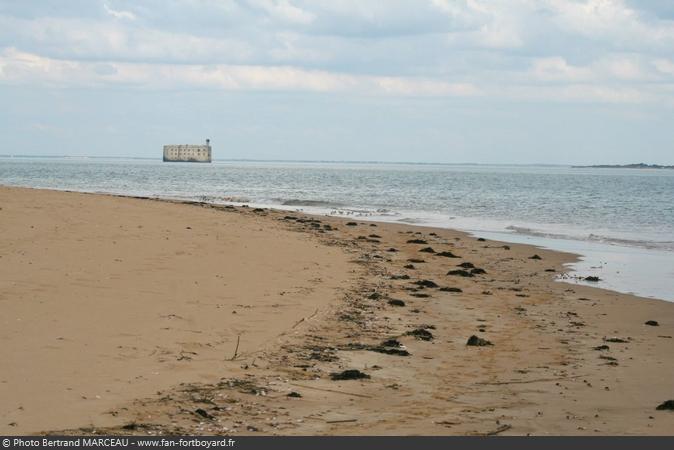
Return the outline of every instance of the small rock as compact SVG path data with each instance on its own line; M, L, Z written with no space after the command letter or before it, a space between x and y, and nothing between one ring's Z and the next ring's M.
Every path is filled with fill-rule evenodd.
M417 328L417 329L410 331L407 332L406 335L412 336L420 340L429 341L433 340L434 337L432 333L427 330L423 328Z
M542 258L537 254L532 255L534 256L529 257L529 259L534 260L542 260Z
M403 274L399 275L391 275L390 278L392 280L406 280L410 279L410 276L406 274Z
M415 269L415 266L412 264L408 264L404 266L404 268L409 269Z
M474 264L469 262L464 262L456 266L459 267L466 269L470 269L475 268Z
M395 248L392 247L386 250L388 252L398 252L399 250Z
M412 239L407 241L408 244L427 244L427 241L426 241L422 239Z
M411 259L406 260L411 263L425 263L425 260L417 258L409 258Z
M487 240L483 238L477 238L477 241L481 242L485 242Z
M460 257L456 255L449 251L442 251L444 252L437 253L436 256L438 256L450 258L458 258Z
M656 410L667 410L674 411L674 400L669 400L665 401L656 407Z
M608 351L610 349L608 345L600 345L593 348L593 349L597 351Z
M492 346L493 344L489 341L485 339L472 335L468 340L466 344L468 346Z
M388 302L388 304L394 306L403 307L405 306L405 302L403 300L395 299L390 299Z
M347 222L346 225L349 226L356 226L359 225L355 222Z
M446 292L460 293L463 292L462 289L454 287L443 287L439 288L439 291Z
M420 248L419 252L432 253L436 253L434 249L431 247L426 247L421 249Z
M483 269L479 268L474 268L470 270L470 273L474 275L484 274L488 273Z
M372 377L356 369L348 369L341 372L337 372L331 373L330 377L334 381L343 380L347 380L368 379Z
M303 396L300 393L293 391L289 393L288 392L287 397L296 398L300 398Z
M420 280L413 283L417 285L430 288L437 288L438 286L436 283L430 280Z
M589 277L585 277L584 280L590 282L599 282L601 279L599 277L595 276L587 276Z
M402 356L410 356L410 354L407 350L399 348L394 348L382 346L375 346L368 349L371 351L389 355ZM376 366L372 366L373 368Z
M381 346L388 347L400 347L403 345L396 339L387 339L381 343Z
M605 343L606 342L619 343L628 343L629 341L622 338L615 337L611 337L609 338L604 338Z
M652 326L659 326L659 323L657 321L653 320L649 320L645 322L645 325Z
M210 420L214 419L214 417L206 411L203 409L199 408L195 410L194 409L194 413L206 419Z
M457 276L466 277L473 277L474 275L468 271L459 269L460 270L451 270L447 272L447 275Z

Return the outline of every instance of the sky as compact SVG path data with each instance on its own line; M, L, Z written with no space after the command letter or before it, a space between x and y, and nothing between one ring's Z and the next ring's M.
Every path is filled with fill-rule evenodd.
M215 159L328 160L524 164L674 163L674 2L668 0L43 0L0 0L0 155L68 155L160 157L163 144L199 143L210 137Z

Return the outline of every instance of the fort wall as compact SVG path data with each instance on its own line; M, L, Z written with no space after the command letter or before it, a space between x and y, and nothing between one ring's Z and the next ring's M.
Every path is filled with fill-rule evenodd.
M168 162L203 162L210 163L212 160L212 150L210 144L200 145L165 145L163 148L163 161Z

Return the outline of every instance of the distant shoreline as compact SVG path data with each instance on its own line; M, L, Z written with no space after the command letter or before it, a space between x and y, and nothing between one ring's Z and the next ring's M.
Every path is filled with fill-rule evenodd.
M575 168L616 168L639 169L674 169L674 165L662 165L652 164L636 163L638 164L614 165L575 165L570 167Z
M491 163L469 162L450 162L404 161L356 160L321 160L299 159L265 159L243 158L213 158L211 162L230 163L235 162L255 163L328 164L357 164L380 165L407 165L430 166L441 166L512 167L548 167L571 168L620 168L643 169L674 169L674 165L665 165L638 163L637 164L615 165L606 164L600 165L576 165L552 163ZM132 160L162 162L161 157L139 156L114 156L106 155L102 156L84 155L24 155L0 154L0 159L64 159L77 160L81 159L100 160Z

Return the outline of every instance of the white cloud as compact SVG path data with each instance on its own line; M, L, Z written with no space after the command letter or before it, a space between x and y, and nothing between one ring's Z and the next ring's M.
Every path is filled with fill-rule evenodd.
M288 0L249 0L250 4L261 9L274 18L293 23L302 24L309 24L315 19L315 15L301 8L294 5Z
M495 49L517 48L523 46L525 41L526 27L522 27L522 19L527 15L528 9L521 7L521 0L513 0L509 1L497 0L484 1L478 0L466 0L462 1L446 0L430 0L432 6L446 15L452 21L461 25L448 33L449 41L457 45L464 45L468 44L480 47Z
M303 43L302 37L296 33L286 32L282 32L275 35L277 46L268 51L273 60L282 62L287 61L295 61L314 62L319 61L324 62L330 59L326 52L322 52L316 49L306 47Z
M223 37L219 38L203 36L180 32L172 32L151 28L144 28L117 22L100 22L75 18L53 18L47 17L28 20L4 17L0 16L0 40L12 42L12 46L28 47L38 53L63 59L94 59L117 60L169 61L178 62L223 60L239 62L249 57L253 50L247 43L235 38Z
M514 48L520 47L525 43L520 33L518 28L506 23L495 23L493 24L485 25L478 31L473 34L476 42L487 48L499 49Z
M152 88L264 89L375 93L382 95L485 96L515 100L517 92L525 99L617 101L671 101L672 91L666 87L674 75L671 50L674 45L674 23L643 15L620 0L427 0L391 0L384 2L357 0L240 0L232 3L213 0L158 1L139 2L112 0L99 3L94 15L79 17L73 13L55 17L23 13L11 15L6 8L0 15L1 82L54 84L66 86L119 84Z
M592 72L586 68L578 67L570 65L564 58L557 56L537 59L533 62L532 73L536 79L547 81L576 81L589 78Z
M115 18L115 19L136 20L136 15L131 12L127 11L120 11L110 8L108 4L104 2L103 6L107 14Z
M564 29L581 36L605 40L608 45L618 45L641 48L652 51L653 46L671 46L674 42L674 23L667 21L648 22L638 12L631 8L623 0L588 0L584 1L548 0L548 4L554 13L554 22Z
M395 77L361 76L284 66L214 65L123 63L101 63L57 60L23 52L9 48L0 53L0 82L8 83L59 86L89 86L122 85L147 89L163 89L190 88L232 90L279 90L325 92L351 92L364 94L434 96L470 96L479 94L478 89L468 83L455 83L415 78Z
M310 70L288 66L173 64L155 64L124 62L101 63L57 60L6 48L0 55L0 83L39 85L62 87L82 86L97 87L118 85L146 90L159 89L209 89L231 91L293 91L339 93L363 95L445 97L481 97L495 99L570 102L633 103L671 101L671 89L662 91L656 86L645 85L623 86L613 83L594 83L593 79L602 66L588 68L571 66L560 57L536 61L532 69L536 77L529 81L525 76L516 81L508 79L506 83L485 82L479 85L470 82L411 77L357 75L319 70ZM551 81L566 83L546 83Z
M645 80L651 77L649 75L645 70L640 61L636 58L621 56L616 57L609 57L596 63L597 66L605 71L607 75L617 79L629 81Z
M576 66L570 64L561 56L540 58L533 61L531 73L535 79L543 81L554 81L571 83L581 81L598 83L622 81L627 82L647 82L659 80L658 74L653 72L650 64L646 63L643 58L632 55L607 55L585 66Z
M653 61L653 64L659 72L669 75L674 75L674 61L667 59L664 58Z

